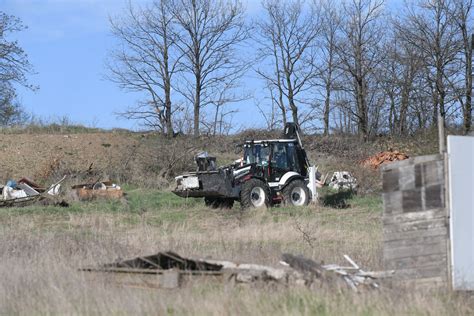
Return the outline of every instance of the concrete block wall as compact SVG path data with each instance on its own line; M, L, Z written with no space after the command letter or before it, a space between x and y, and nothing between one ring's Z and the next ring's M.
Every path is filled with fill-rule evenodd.
M444 162L441 155L430 155L417 157L387 165L382 168L383 195L384 209L383 219L384 227L384 260L385 268L389 270L396 270L394 280L399 281L441 285L446 283L447 277L448 221L446 209L445 193L446 187L444 169Z

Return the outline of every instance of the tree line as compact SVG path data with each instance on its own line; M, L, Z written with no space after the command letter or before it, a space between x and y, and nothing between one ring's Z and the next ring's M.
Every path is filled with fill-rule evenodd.
M11 35L21 31L26 28L22 23L20 19L16 17L0 11L0 126L9 126L24 122L27 117L18 99L16 86L22 86L32 90L37 89L27 81L27 75L33 72L32 66L28 60L27 56L16 40L10 39Z
M126 90L146 92L147 98L123 113L126 118L137 119L169 136L192 125L192 133L196 136L203 131L216 134L223 131L232 112L226 105L244 100L261 113L268 128L279 128L288 120L323 133L356 133L365 138L382 133L405 135L437 125L438 112L446 124L459 124L466 134L472 129L472 0L415 0L404 4L398 3L391 10L383 0L346 0L335 3L328 0L263 0L258 17L250 18L239 0L156 0L152 4L140 7L130 4L122 15L111 20L112 32L122 43L112 51L108 64L109 78ZM245 88L244 73L258 76L266 89L263 101L255 102ZM202 109L209 109L205 116Z
M466 135L472 130L472 59L473 41L472 0L412 0L402 3L386 3L382 0L344 0L336 2L328 0L262 0L260 12L252 17L239 0L156 0L141 6L130 3L119 16L110 18L111 31L119 43L111 49L107 63L107 77L126 91L140 92L144 98L121 113L126 118L139 120L143 125L157 130L170 137L179 132L194 134L222 134L230 130L235 109L229 104L246 101L242 111L259 112L268 129L280 129L289 119L306 129L324 133L354 133L365 139L378 134L406 135L437 126L439 114L443 123L459 126ZM17 97L16 86L34 89L25 76L34 72L25 52L11 36L26 28L18 18L0 12L0 125L12 124L24 115ZM257 80L264 89L257 97L249 92Z

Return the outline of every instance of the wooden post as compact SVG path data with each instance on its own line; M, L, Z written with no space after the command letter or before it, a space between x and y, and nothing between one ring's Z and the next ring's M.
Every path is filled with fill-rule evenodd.
M439 148L439 152L442 156L446 151L445 136L444 123L444 119L441 113L438 112L438 128Z
M449 172L449 156L447 152L443 153L444 166L445 192L444 191L445 207L446 220L447 234L448 238L447 239L447 246L446 244L447 252L447 275L448 289L453 290L452 270L451 241L451 222L450 218L451 214L450 209L450 196L449 191L450 193Z

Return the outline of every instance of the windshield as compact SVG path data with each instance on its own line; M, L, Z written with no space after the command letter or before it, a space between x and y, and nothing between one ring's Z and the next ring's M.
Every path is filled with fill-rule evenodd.
M273 144L272 166L285 170L291 170L295 171L299 170L298 162L296 158L296 154L295 145L292 143L283 144L285 143L280 143L276 144Z
M268 165L269 158L270 154L270 147L266 145L258 144L254 144L256 145L250 145L245 147L244 160L245 164L256 163L259 165L264 166Z

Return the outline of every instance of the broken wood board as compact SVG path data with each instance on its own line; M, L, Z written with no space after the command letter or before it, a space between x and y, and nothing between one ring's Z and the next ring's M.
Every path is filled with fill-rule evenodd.
M361 287L372 288L379 288L374 279L389 277L392 272L364 272L350 257L344 256L350 265L345 267L334 264L328 265L321 265L310 259L289 254L283 254L281 263L285 266L279 268L270 266L248 263L236 263L228 261L204 259L196 259L184 258L173 252L159 252L154 255L137 257L132 259L120 261L96 267L88 267L79 270L95 273L101 273L107 275L118 275L113 281L126 285L138 286L137 282L144 286L171 288L178 287L191 281L200 281L207 280L236 283L256 283L269 282L286 285L300 285L311 286L316 283L319 287L323 284L330 284L334 286L349 288L356 291Z
M104 190L96 190L85 188L76 188L78 189L74 189L78 199L82 201L92 200L98 198L115 199L119 199L123 197L124 193L122 189L110 189L108 188Z

